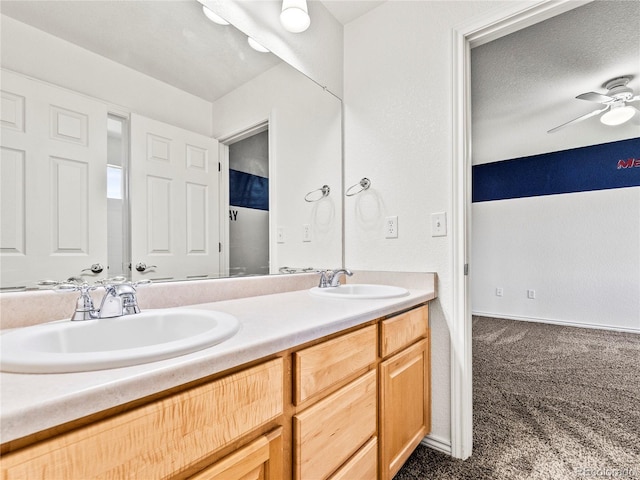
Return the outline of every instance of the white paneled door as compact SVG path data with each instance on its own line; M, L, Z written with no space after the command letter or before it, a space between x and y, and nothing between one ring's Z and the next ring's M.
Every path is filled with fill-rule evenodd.
M0 260L2 264L1 286L6 287L32 286L35 278L42 280L65 280L72 276L82 276L88 280L106 276L107 254L106 225L106 135L107 109L104 104L75 93L30 79L8 71L2 71L0 191ZM106 269L99 274L88 271L92 264L101 264Z
M215 139L134 114L131 117L131 137L130 194L132 245L132 276L134 280L148 279L152 280L219 277L219 194L218 143Z

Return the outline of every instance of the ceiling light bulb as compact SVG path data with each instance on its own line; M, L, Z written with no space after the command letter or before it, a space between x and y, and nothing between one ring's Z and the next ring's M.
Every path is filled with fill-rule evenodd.
M633 117L635 113L635 109L630 106L621 106L617 107L613 107L607 112L602 115L600 119L602 123L610 126L614 126L622 124L629 120Z
M228 22L208 8L207 6L203 5L203 12L207 18L217 24L222 25L229 25L229 22Z
M269 51L268 49L263 46L251 37L248 37L248 42L251 47L252 48L257 51L263 53L268 53Z
M305 31L310 25L310 19L308 12L306 0L283 0L280 21L283 27L288 31L294 33L300 33Z

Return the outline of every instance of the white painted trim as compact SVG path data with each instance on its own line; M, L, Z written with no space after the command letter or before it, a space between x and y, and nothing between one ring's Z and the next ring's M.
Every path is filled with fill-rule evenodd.
M471 180L471 104L470 49L565 12L590 2L592 0L543 0L539 1L522 2L500 9L472 22L453 29L452 34L452 148L452 233L451 237L453 308L450 326L451 340L451 455L464 460L471 455L473 435L472 402L472 377L470 292L468 286L468 278L464 274L464 265L469 261L471 210L470 184Z
M558 325L562 326L577 327L592 329L597 329L622 332L633 333L640 334L640 328L628 327L620 327L602 324L586 323L574 322L562 320L545 318L531 317L515 315L507 315L483 312L473 311L472 315L477 316L494 318L539 323Z
M423 439L420 443L425 446L436 450L444 453L451 456L451 443L448 439L434 435L428 435L428 436L423 438Z

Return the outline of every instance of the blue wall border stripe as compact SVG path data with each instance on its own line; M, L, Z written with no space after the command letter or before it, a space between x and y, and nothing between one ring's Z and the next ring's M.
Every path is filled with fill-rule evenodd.
M472 202L478 202L599 190L640 186L640 137L631 139L543 154L472 166Z

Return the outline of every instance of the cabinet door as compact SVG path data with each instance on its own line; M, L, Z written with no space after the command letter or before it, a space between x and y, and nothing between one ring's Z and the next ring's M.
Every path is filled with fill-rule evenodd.
M283 478L283 458L282 427L256 439L248 445L231 454L190 478L192 480L278 480Z
M381 480L387 480L392 478L430 429L430 389L428 339L424 339L380 364L381 417L380 422L380 468Z

